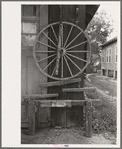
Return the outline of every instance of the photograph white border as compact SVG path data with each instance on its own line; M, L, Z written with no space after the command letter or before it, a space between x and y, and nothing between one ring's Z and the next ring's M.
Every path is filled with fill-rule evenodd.
M112 3L118 3L118 11L120 12L120 2L118 1L64 1L31 1L12 1L10 2L6 1L2 1L2 18L1 16L2 22L2 103L1 101L2 108L1 112L2 118L2 128L1 126L2 132L1 131L2 135L1 134L2 140L2 147L39 147L37 148L44 147L48 147L48 148L52 147L56 147L55 145L34 144L28 145L30 144L23 145L25 144L21 144L21 4L41 4L39 5L45 4L49 5L50 4L67 4L71 5L75 4L80 5L89 4L99 4L106 3L106 5ZM86 148L92 148L90 147L99 148L116 148L120 147L120 131L120 106L121 108L120 99L120 54L121 56L120 48L120 13L118 15L119 20L118 21L119 26L118 31L118 37L117 41L118 45L118 50L120 53L118 53L118 61L117 68L118 66L117 83L117 145L113 145L97 144L94 145L90 144L85 145L79 144L69 144L69 147ZM59 144L57 147L64 147L65 146Z

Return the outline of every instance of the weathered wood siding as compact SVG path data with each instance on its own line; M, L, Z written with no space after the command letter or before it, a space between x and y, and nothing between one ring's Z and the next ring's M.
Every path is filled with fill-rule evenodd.
M27 127L28 121L28 116L27 111L28 113L28 107L26 103L22 101L24 101L23 97L24 95L35 94L46 94L47 92L47 88L45 88L41 89L39 85L42 83L47 82L47 77L46 77L41 73L37 67L33 58L33 40L26 40L22 39L21 59L21 92L22 100L21 111L21 115L22 127ZM23 32L22 33L25 37L27 36L25 33L29 32L28 33L28 34L36 31L36 34L38 34L39 30L48 25L48 6L46 5L44 5L33 7L37 9L35 10L34 10L32 5L30 6L28 6L28 10L25 6L25 10L26 10L24 14L26 16L22 16L22 23L30 23L26 25ZM38 115L39 116L38 119L40 121L46 121L48 118L50 114L50 112L49 108L39 108ZM36 23L36 27L33 31L31 27L29 29L29 24L30 26L34 23ZM46 56L46 54L38 54L38 59L39 59ZM47 49L48 48L42 45L38 45L45 50ZM47 62L46 62L40 64L41 66L42 64L44 68L47 64ZM45 38L42 40L46 43L48 43L48 40ZM33 35L29 37L33 37L35 35ZM35 15L34 13L33 11L35 11ZM23 15L23 12L22 13ZM34 15L36 16L33 16Z
M22 75L21 76L21 86L22 104L21 108L22 118L22 124L26 124L27 127L28 118L27 111L28 113L28 108L27 104L23 102L23 96L29 94L48 93L52 94L53 93L58 93L59 95L58 101L59 100L84 100L84 98L83 93L62 93L62 89L65 88L75 88L79 87L82 88L84 84L84 76L83 72L78 78L82 78L81 79L80 83L77 83L65 85L58 87L57 86L40 88L39 85L41 83L54 81L56 81L51 79L44 76L38 69L34 61L32 52L33 46L34 36L30 36L29 39L25 38L26 36L22 36L22 47L21 51L22 55L21 56L22 60L21 71ZM38 109L36 115L35 114L36 122L36 127L46 127L48 123L47 123L51 118L52 122L52 126L66 126L79 125L83 119L83 107L80 106L55 108L43 108L38 105ZM60 12L59 5L35 5L33 11L29 11L32 7L31 5L24 15L28 15L30 16L22 17L22 23L23 21L31 23L32 22L36 22L37 28L37 30L35 36L38 34L39 30L40 30L48 25L48 24L60 21ZM77 20L77 25L83 29L84 31L94 12L85 13L90 6L86 7L86 5L63 5L63 21L70 22L75 24ZM83 42L85 40L83 36L80 37L80 38L74 41L71 45L72 46L79 43ZM75 36L77 36L79 32L74 30L73 31L68 42L72 40ZM65 28L64 33L64 39L65 41L70 30L70 28ZM87 47L86 43L77 47L78 51L80 47L80 49L85 50ZM69 63L70 67L71 65L72 71L73 73L77 71L75 66L70 62ZM48 36L49 35L51 39L55 42L54 34L51 33L53 32L49 32ZM82 68L84 67L84 62L80 61L79 60L78 66ZM49 71L54 69L54 64L52 64L48 67L48 71ZM41 62L40 65L46 66L49 61L51 61L51 57L50 60L46 62ZM66 65L64 67L64 71L69 75L69 71ZM86 54L83 53L79 56L83 59L86 59ZM39 45L39 48L47 48L44 50L51 50L43 45ZM40 59L42 57L46 57L46 55L42 54L38 54L38 58ZM46 39L46 38L43 38L44 43L52 44ZM55 31L57 35L59 31L56 27ZM76 13L76 8L80 8L79 9L78 13ZM90 13L90 17L87 17L87 22L86 19L86 15L89 15ZM73 62L77 61L76 59L72 58ZM36 12L35 11L36 6L38 8ZM79 54L74 53L77 57ZM93 9L96 11L97 8ZM34 15L33 17L29 15Z
M82 121L83 117L83 108L80 106L75 106L70 108L63 107L65 108L51 108L51 117L53 124L53 126L63 126L67 125L69 126L73 125L77 125ZM76 22L74 21L79 21L78 25L83 29L85 29L85 13L86 9L85 5L80 6L70 5L66 5L64 6L63 7L63 21L74 23ZM76 83L62 86L58 87L49 87L48 92L48 93L52 93L56 92L59 93L59 100L64 99L79 100L84 100L83 93L62 93L62 89L66 87L69 88L73 87L75 88L79 86L79 87L83 87L83 84L84 76L82 73L79 77L81 78L81 80L80 84ZM60 12L59 6L53 5L55 6L51 5L53 6L49 6L49 23L51 23L59 21L60 17ZM79 33L74 30L69 39L69 41L70 41ZM65 40L67 36L70 29L71 28L67 28L64 33L64 40ZM81 37L82 38L73 42L73 45L77 44L85 40ZM74 72L76 71L76 67L71 63L68 64L72 67L72 72ZM79 61L79 65L82 69L84 66L84 62ZM84 49L86 45L82 45L78 47L78 49L80 48ZM64 70L65 72L70 73L65 65ZM76 14L76 9L78 6L79 10L77 17ZM85 55L83 54L82 53L81 58L85 59ZM48 69L53 69L53 66L52 66ZM56 30L57 35L58 34L58 30ZM55 81L50 79L49 79L49 81ZM73 59L74 63L76 59ZM77 53L76 56L78 56Z

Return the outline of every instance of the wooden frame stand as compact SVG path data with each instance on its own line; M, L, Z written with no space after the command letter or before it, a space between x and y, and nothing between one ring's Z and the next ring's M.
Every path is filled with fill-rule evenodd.
M38 100L28 99L28 124L29 122L28 129L28 134L30 135L34 135L35 133L35 103L37 106L38 101L41 108L42 107L73 107L71 106L75 105L85 106L85 132L86 130L85 136L87 137L91 137L92 129L92 101L96 101L96 99L88 100ZM98 99L97 100L98 102Z

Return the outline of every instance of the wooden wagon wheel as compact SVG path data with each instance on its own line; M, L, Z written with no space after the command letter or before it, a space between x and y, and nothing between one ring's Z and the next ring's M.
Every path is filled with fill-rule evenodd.
M41 72L46 76L55 80L63 80L70 79L76 77L82 73L86 68L90 62L91 54L91 48L90 43L88 37L84 31L78 26L72 23L61 21L63 22L58 22L52 23L47 26L40 31L36 38L33 49L33 56L36 63L36 64ZM86 60L82 58L81 59L81 55L84 53L89 53L88 59ZM48 54L47 56L42 58L38 59L37 53L44 54L44 53ZM48 50L43 50L42 48L38 48L37 50L37 43L38 45L40 44L46 47L48 47ZM64 28L68 27L69 31L67 35L64 40ZM79 38L80 38L80 40L82 35L82 39L85 39L84 41L82 40L81 42L73 45L74 42ZM74 36L75 37L71 39L70 37L73 31L74 29L78 34ZM48 63L45 67L41 68L43 67L39 64L46 60ZM82 68L81 69L79 65L78 67L77 61L81 61L81 63L84 63L84 67ZM87 44L87 50L81 49L82 48L77 49L82 45L85 45L83 44ZM71 67L71 63L78 71L76 71L76 73L73 72ZM53 37L52 40L49 35L50 31L52 31L53 35L54 38L55 36L55 41ZM67 77L64 70L64 67L67 67L67 70L69 74ZM51 67L52 64L55 67L50 71L52 72L47 71L48 68ZM48 43L46 43L42 41L44 37L48 39ZM59 31L57 36L55 31L58 27L58 29ZM76 59L74 63L73 59ZM77 54L78 56L75 55Z

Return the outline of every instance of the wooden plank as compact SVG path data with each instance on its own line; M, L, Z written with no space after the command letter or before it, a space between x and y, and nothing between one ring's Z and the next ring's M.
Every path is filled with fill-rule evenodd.
M94 99L80 100L68 100L70 99L66 100L63 99L59 100L36 100L36 99L33 101L43 103L56 102L68 102L77 103L82 102L80 103L88 101L89 102L96 101L100 101L100 99Z
M75 21L79 21L78 27L79 26L83 29L85 29L85 5L78 5L80 6L70 5L70 6L68 5L66 9L66 11L64 16L66 21L74 23ZM70 126L75 124L76 127L82 120L83 115L82 114L82 107L73 107L71 108L67 108L66 114L67 112L66 119L67 119L66 122L67 125ZM72 93L66 94L66 98L68 99L77 100L84 99L83 94L83 92L78 93L76 92ZM81 78L81 83L69 84L64 87L71 88L83 87L84 81L84 76L83 72L80 76L79 74L79 78ZM75 40L69 47L80 43L85 41L84 40L83 34ZM71 35L67 44L76 36L77 36L78 32L77 29L75 29L73 28ZM77 60L78 59L72 58L73 61L82 69L84 67L85 63ZM68 62L72 70L72 73L75 74L79 71L78 70L77 67L73 66L75 65L69 61ZM76 51L80 50L78 49L86 50L85 48L85 44L84 44L75 48ZM79 53L74 53L74 55L79 57L83 59L85 59L85 53L79 55ZM76 17L76 7L80 8L79 9L79 14L81 14ZM67 30L65 34L65 35L67 39L67 34L68 34L70 30L71 29L67 27L66 30ZM70 75L68 70L66 67L64 71L68 72L67 73L67 75ZM78 116L79 115L81 116Z
M77 92L90 91L95 91L95 88L93 87L86 87L84 88L64 88L63 87L62 92Z
M40 99L49 98L56 97L60 96L56 93L54 94L32 94L23 96L23 98L28 99L33 99L42 98Z
M21 128L28 128L28 122L21 122Z
M92 111L91 102L86 102L86 107L85 111L86 115L85 117L86 117L85 125L86 133L86 137L91 137L92 129Z
M91 100L34 100L35 103L40 103L40 107L65 107L80 106L84 106L85 104L85 102L89 102ZM94 98L93 100L95 100Z
M77 102L75 103L80 102L90 101L88 100L33 100L37 102L43 103L56 102Z
M35 113L34 102L32 100L28 100L28 134L30 135L34 135L35 133Z
M27 22L35 22L39 21L39 17L29 16L22 16L22 21Z
M76 83L81 81L81 78L75 78L77 79L72 79L60 81L51 82L43 83L40 84L40 87L45 87L58 86L68 84Z

